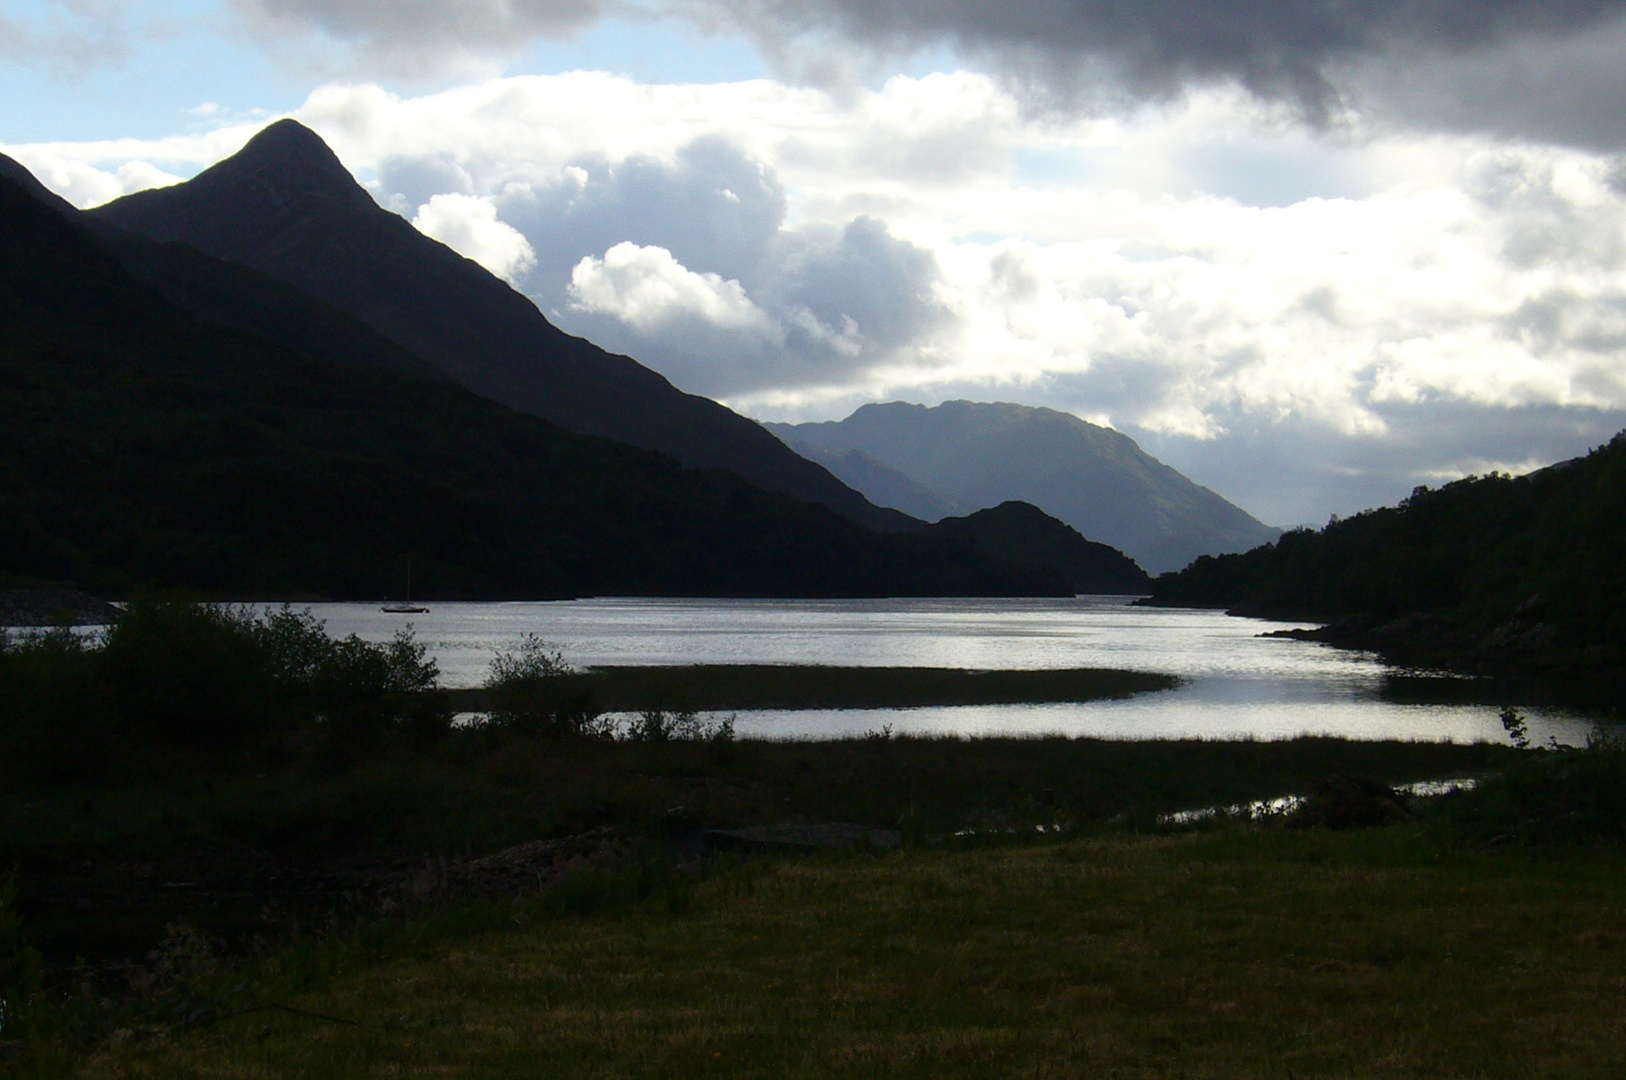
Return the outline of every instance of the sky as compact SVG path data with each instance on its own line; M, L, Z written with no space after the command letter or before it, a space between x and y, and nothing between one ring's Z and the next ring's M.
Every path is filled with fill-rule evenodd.
M508 280L560 325L760 420L834 420L871 401L997 400L1052 407L1125 431L1156 456L1274 525L1320 524L1471 473L1521 472L1582 453L1626 427L1626 63L1625 0L896 0L0 0L0 148L79 207L188 177L233 152L265 123L290 115L318 131L380 203Z

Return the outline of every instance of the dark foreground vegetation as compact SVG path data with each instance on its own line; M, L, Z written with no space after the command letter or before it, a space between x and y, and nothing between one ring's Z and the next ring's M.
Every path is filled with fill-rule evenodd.
M1624 1048L1617 950L1626 944L1618 897L1626 878L1626 748L1605 737L1580 750L1302 739L1273 743L911 738L885 732L830 743L738 740L728 725L657 709L615 726L573 688L557 656L535 641L494 665L488 723L457 728L416 643L331 641L309 617L152 602L88 644L61 634L10 642L0 657L0 868L16 867L0 910L0 1074L24 1076L533 1076L542 1060L554 1075L1041 1075L1058 1070L1119 1076L1607 1076ZM799 822L872 825L902 844L821 854L731 854L711 830ZM1300 808L1260 819L1222 815L1179 827L1165 813L1305 793ZM1409 803L1384 785L1463 774L1485 778L1475 791ZM86 753L60 752L54 732Z
M1432 490L1422 486L1398 506L1369 511L1314 530L1293 530L1275 543L1241 554L1200 558L1185 570L1156 580L1151 603L1226 608L1248 615L1331 622L1320 638L1341 645L1379 649L1406 663L1447 665L1464 670L1580 678L1618 690L1626 678L1626 496L1626 437L1625 433L1586 456L1520 477L1497 475L1469 478Z

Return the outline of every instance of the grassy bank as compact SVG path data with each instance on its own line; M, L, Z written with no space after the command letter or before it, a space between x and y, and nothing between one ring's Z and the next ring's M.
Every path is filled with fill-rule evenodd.
M137 955L154 946L167 923L179 917L234 940L279 933L289 920L367 905L425 860L468 859L532 841L610 826L623 835L669 845L700 829L798 822L852 822L934 835L1062 822L1086 830L1116 819L1151 824L1159 813L1302 792L1331 774L1350 773L1392 782L1484 772L1516 757L1508 747L1305 739L1277 742L1122 742L1088 739L877 737L824 742L626 742L517 739L496 742L476 730L454 732L432 750L401 751L344 769L176 759L132 783L0 791L0 866L20 866L23 909L37 943L52 957Z
M687 666L616 666L562 674L554 679L559 696L588 696L597 708L614 711L654 709L712 711L763 709L853 709L1074 702L1121 698L1176 687L1181 680L1171 675L1111 669L965 671L960 669L792 665L691 665ZM491 692L481 689L447 691L453 709L481 712L490 707Z
M1184 836L1106 838L1008 848L758 861L717 868L677 894L578 888L573 902L542 900L449 910L271 954L249 964L253 990L191 1027L153 1019L116 1032L84 1060L37 1058L40 1067L97 1077L891 1076L1346 1077L1614 1077L1626 1052L1626 1003L1618 969L1626 922L1619 900L1626 876L1619 856L1498 854L1437 843L1411 826L1343 834L1226 828Z

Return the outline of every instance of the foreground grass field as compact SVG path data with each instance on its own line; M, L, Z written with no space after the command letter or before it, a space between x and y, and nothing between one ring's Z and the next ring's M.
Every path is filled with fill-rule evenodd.
M909 1076L1252 1077L1618 1077L1626 1049L1626 865L1617 853L1519 854L1442 844L1412 825L1346 834L1230 826L1179 836L1099 838L1022 846L757 861L721 866L696 881L643 889L585 874L567 895L448 910L400 923L383 923L251 961L245 1010L190 1027L123 1030L75 1068L84 1077L722 1077ZM45 1076L68 1059L25 1063Z

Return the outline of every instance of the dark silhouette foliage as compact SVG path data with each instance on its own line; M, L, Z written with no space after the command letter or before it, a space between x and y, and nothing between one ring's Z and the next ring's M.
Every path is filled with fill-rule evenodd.
M157 754L249 754L277 760L301 755L321 764L351 764L395 742L425 744L445 735L450 723L449 707L438 687L438 668L408 631L383 644L329 638L319 620L289 608L263 615L250 610L169 599L132 602L124 618L107 632L90 638L64 629L7 640L0 652L0 774L16 782L47 785L107 780Z
M1152 603L1231 608L1243 614L1344 623L1349 641L1393 648L1415 659L1500 669L1618 676L1626 662L1626 452L1625 432L1588 455L1519 477L1497 474L1457 481L1436 489L1420 487L1398 505L1331 521L1323 530L1295 529L1271 544L1241 554L1200 558L1179 573L1163 575L1154 582Z

